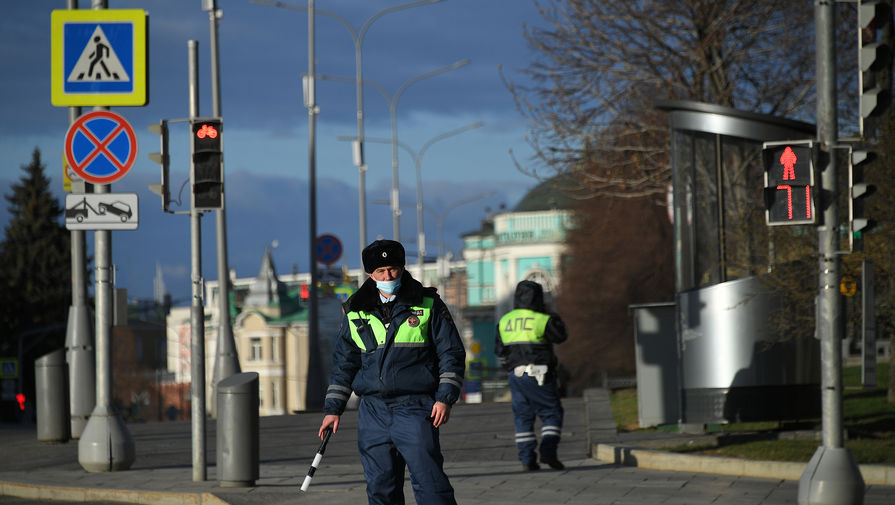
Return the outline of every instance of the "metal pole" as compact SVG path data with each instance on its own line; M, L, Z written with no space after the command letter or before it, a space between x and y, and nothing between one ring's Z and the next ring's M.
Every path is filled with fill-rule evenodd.
M397 103L400 92L392 98L389 103L391 130L392 158L392 188L390 197L393 216L393 240L400 241L400 218L401 212L399 199L398 164L398 160L397 119L396 115Z
M190 314L191 328L191 386L190 391L191 403L192 450L193 482L206 481L206 432L205 428L206 396L204 308L202 302L202 287L203 283L201 257L201 212L195 210L194 194L191 190L190 230L191 234L191 265L192 297ZM198 58L198 41L188 40L189 63L189 94L190 118L199 117ZM191 188L194 183L194 175L191 169ZM191 140L191 156L193 144Z
M355 39L356 80L357 128L357 156L356 163L358 167L358 194L359 216L359 246L358 253L362 264L362 250L367 244L366 196L365 183L365 176L367 168L364 155L364 120L363 97L362 58L362 37L373 18L371 18L364 26L360 34Z
M308 336L310 352L308 368L308 376L305 406L308 408L322 406L323 395L322 372L317 354L318 350L318 298L317 287L318 281L316 244L317 238L316 189L316 118L318 111L316 104L315 75L315 11L314 0L308 1L308 103L309 135L308 139L309 203L309 241L310 275Z
M95 234L96 332L97 341L96 350L96 365L99 372L96 381L96 397L98 406L109 406L111 402L111 338L112 314L112 271L111 255L112 241L111 232L107 230L95 230ZM111 193L111 185L96 185L94 193Z
M225 209L226 205L226 186L224 182L225 173L222 166L222 207L216 211L217 262L218 288L218 330L212 382L211 407L212 415L216 413L216 393L217 383L224 379L241 372L230 319L230 304L229 295L231 290L229 276L227 234ZM222 118L221 103L218 32L218 11L216 7L216 0L205 0L210 3L209 8L211 68L212 113L214 117Z
M107 230L98 230L94 232L95 276L95 302L96 308L95 321L96 351L96 404L80 438L78 448L79 463L88 472L104 472L129 469L135 458L134 442L123 421L112 406L112 291L113 287L112 264L112 242L111 232ZM92 7L95 11L108 8L105 0L93 0ZM110 185L96 185L94 193L109 193L111 189ZM108 107L95 107L94 110L108 110Z
M86 266L86 232L82 230L71 230L71 241L72 303L69 309L65 343L69 377L68 382L71 438L77 439L81 437L89 417L96 404L95 373L95 353L92 328L89 319ZM87 183L81 180L72 181L72 193L88 193ZM81 107L68 107L69 125L73 124L81 114ZM78 9L78 0L67 0L67 9Z
M874 279L873 264L870 259L865 258L862 263L861 285L862 319L862 385L864 389L875 389L877 385L877 360L874 301Z
M822 432L823 446L819 447L800 478L798 496L799 504L862 504L864 485L860 472L849 451L843 445L842 417L841 328L842 307L838 289L840 278L840 260L837 254L839 237L837 171L834 147L837 141L836 90L834 29L835 23L835 0L815 0L817 105L817 138L821 151L826 153L826 166L821 166L821 195L822 222L818 228L819 276L817 307L817 333L821 347L821 370Z
M842 390L840 362L841 354L839 323L842 308L838 291L840 275L840 260L837 254L838 226L838 208L836 202L821 201L825 206L822 225L818 229L819 263L819 308L821 315L821 325L818 329L821 338L823 379L823 446L828 447L843 447L841 394ZM834 85L835 79L834 48L832 44L832 34L826 30L828 24L831 29L834 23L833 3L822 0L817 3L818 68L817 73L818 102L817 119L817 138L822 150L830 154L827 167L820 167L822 172L822 190L825 194L836 195L838 190L836 176L836 158L832 155L837 133L836 101Z

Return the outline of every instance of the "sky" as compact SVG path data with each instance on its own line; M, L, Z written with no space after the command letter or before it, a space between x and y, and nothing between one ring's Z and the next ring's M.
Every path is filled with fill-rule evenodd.
M501 77L516 83L526 83L523 71L536 57L524 38L525 27L545 25L534 0L447 0L390 12L370 23L362 41L364 92L367 239L393 238L393 217L387 204L393 186L390 105L394 105L399 143L400 235L408 250L408 262L416 262L416 156L419 152L427 252L433 256L439 249L439 225L445 250L459 257L463 234L479 229L482 220L503 206L511 208L539 181L517 169L516 161L528 168L532 153L525 139L529 128ZM271 248L278 273L307 272L311 239L309 231L309 117L302 99L301 75L308 72L308 17L305 11L238 0L216 0L222 12L218 30L227 208L226 212L229 265L240 278L257 275L265 248ZM157 265L175 302L190 303L190 232L188 215L163 213L160 198L147 188L160 180L160 168L147 155L159 150L159 138L148 130L150 123L189 117L188 40L198 40L199 116L212 116L209 17L200 0L108 0L109 9L144 9L148 14L149 103L144 106L111 108L131 124L137 135L137 159L125 177L111 185L111 192L136 192L139 197L139 228L112 232L112 261L116 268L116 287L127 288L129 297L151 298ZM391 0L317 0L315 72L329 78L317 81L316 163L317 233L338 236L345 252L336 265L360 266L358 175L347 138L356 137L355 44L348 28L323 10L340 17L355 30L384 9L410 3ZM61 170L69 108L51 105L51 10L67 8L64 0L40 0L6 4L0 25L0 186L6 195L38 147L59 200L64 200ZM172 197L190 200L179 184L188 178L189 130L184 122L171 125ZM217 279L215 217L207 213L202 220L203 277ZM468 59L468 64L423 79L418 77ZM0 211L0 225L9 222L6 205ZM305 7L307 2L289 0L282 5ZM92 247L94 232L87 232L88 248ZM90 8L90 1L80 0L81 9Z

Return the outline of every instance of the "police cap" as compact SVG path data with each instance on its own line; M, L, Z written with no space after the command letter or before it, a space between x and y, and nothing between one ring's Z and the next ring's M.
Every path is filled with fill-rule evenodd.
M387 266L398 267L405 267L405 250L401 243L393 240L377 240L365 247L362 253L362 259L364 268L367 273L371 273L378 268Z

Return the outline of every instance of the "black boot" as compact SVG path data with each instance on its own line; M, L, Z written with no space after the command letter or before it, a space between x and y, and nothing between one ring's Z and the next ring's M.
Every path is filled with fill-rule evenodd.
M545 464L549 465L552 469L557 470L563 470L565 467L562 462L561 462L555 457L542 457L540 461Z

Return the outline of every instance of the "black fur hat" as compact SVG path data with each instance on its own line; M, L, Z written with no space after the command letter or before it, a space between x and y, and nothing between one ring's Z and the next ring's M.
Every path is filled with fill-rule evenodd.
M362 252L362 259L364 268L367 273L371 273L378 268L388 266L405 267L405 250L401 243L391 240L378 240L366 246Z

